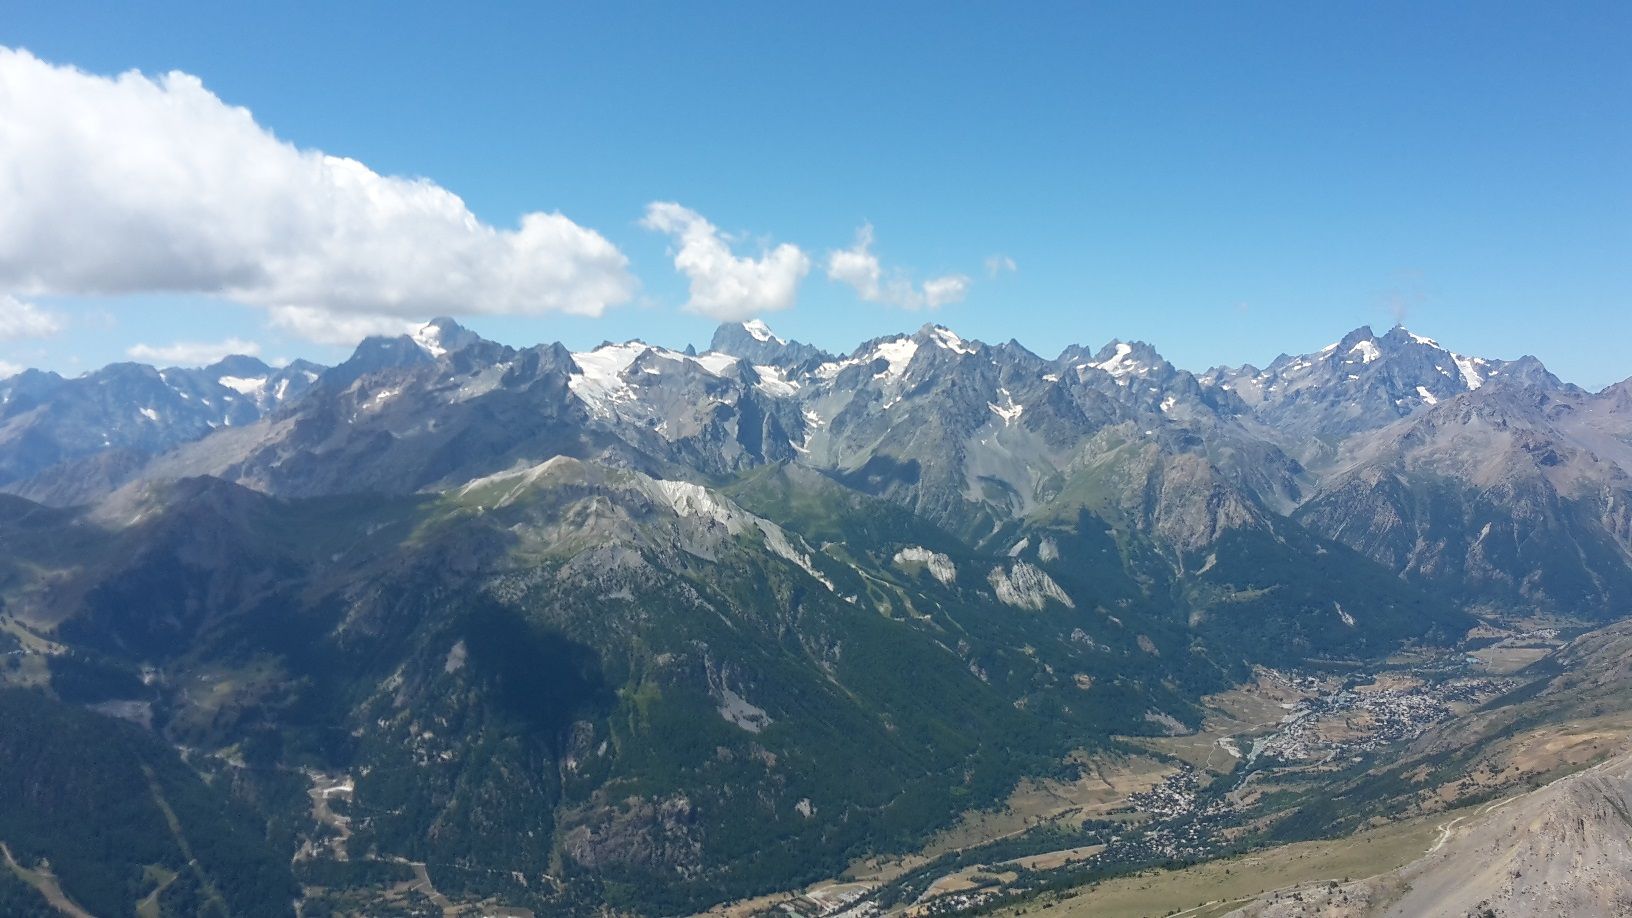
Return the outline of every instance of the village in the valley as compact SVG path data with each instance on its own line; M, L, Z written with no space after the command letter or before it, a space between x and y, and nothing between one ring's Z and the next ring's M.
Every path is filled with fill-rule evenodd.
M967 856L937 859L893 877L822 884L776 904L772 910L801 918L946 915L986 910L1036 886L1052 870L1066 870L1083 877L1205 861L1229 852L1242 834L1241 825L1261 802L1267 785L1282 786L1368 762L1381 751L1414 739L1432 725L1474 709L1524 683L1510 674L1557 644L1556 630L1508 634L1484 644L1483 653L1439 654L1376 673L1256 670L1254 682L1213 699L1217 714L1202 729L1161 737L1123 737L1129 745L1156 754L1164 764L1142 786L1123 795L1120 806L1097 812L1093 821L1077 817L1078 836L1068 852L1001 858L970 865ZM1036 824L1056 828L1071 821L1057 814ZM1009 855L1012 845L993 851Z

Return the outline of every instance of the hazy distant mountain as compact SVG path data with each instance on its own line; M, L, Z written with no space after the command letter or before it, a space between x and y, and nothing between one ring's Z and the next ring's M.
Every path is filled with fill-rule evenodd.
M0 486L21 493L58 494L76 476L109 460L75 468L76 463L107 454L127 465L204 436L218 428L247 425L304 395L324 368L300 359L276 369L253 357L231 355L206 368L156 368L134 363L115 364L71 379L33 369L0 381ZM30 482L43 477L52 484Z
M1352 437L1385 427L1420 410L1478 389L1493 380L1525 382L1559 391L1572 390L1547 373L1534 358L1506 361L1459 355L1398 325L1379 338L1368 326L1357 329L1315 354L1279 357L1262 371L1248 365L1237 369L1215 368L1204 376L1208 384L1235 393L1308 467L1325 468L1341 460L1341 449Z

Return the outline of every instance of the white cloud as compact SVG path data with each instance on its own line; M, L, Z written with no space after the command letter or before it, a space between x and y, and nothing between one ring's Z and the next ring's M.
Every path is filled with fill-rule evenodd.
M872 224L865 224L858 230L855 243L851 248L829 252L826 275L831 279L851 286L863 300L891 305L906 309L934 308L963 300L971 283L971 279L958 273L929 279L919 287L902 275L887 276L879 260L871 251L873 232Z
M56 315L11 295L0 294L0 340L47 337L60 331L62 324Z
M985 266L988 277L995 278L1004 273L1017 271L1017 264L1012 257L1001 254L995 254L985 259Z
M25 368L21 366L4 360L0 360L0 379L8 378L22 372Z
M127 349L127 355L138 361L163 366L177 366L194 367L212 364L229 355L257 355L261 347L255 342L233 337L217 342L175 342L168 345L155 346L139 343Z
M948 303L955 303L964 299L971 284L971 280L967 276L955 274L929 279L922 286L924 304L932 309Z
M341 313L311 307L275 306L269 310L271 326L289 332L301 338L321 344L346 346L372 335L400 335L421 323L417 321L405 322L401 317L384 315Z
M794 304L799 283L811 268L810 258L796 246L784 242L757 259L733 255L729 246L732 240L699 214L674 202L655 202L649 205L642 226L671 236L679 244L674 253L674 266L689 279L689 300L684 308L725 322L746 320L764 313L788 309Z
M459 197L426 179L381 176L355 160L297 148L258 125L248 110L224 104L194 76L175 71L154 78L132 71L112 79L50 64L24 51L0 48L0 202L0 286L24 293L105 294L194 291L284 311L282 327L323 329L330 335L388 317L420 320L437 313L537 314L555 312L594 316L633 297L637 288L624 255L605 238L557 213L526 213L516 229L500 229L480 222ZM299 310L309 321L289 321L288 310ZM328 325L309 320L323 313L334 319Z

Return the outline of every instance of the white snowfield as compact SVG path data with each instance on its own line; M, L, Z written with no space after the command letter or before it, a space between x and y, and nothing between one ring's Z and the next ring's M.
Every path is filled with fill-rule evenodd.
M752 337L761 342L774 342L778 344L786 344L783 338L777 337L761 319L754 319L741 323L744 330Z
M569 389L597 415L603 417L615 417L617 406L636 399L635 384L628 377L628 370L635 361L648 352L672 361L691 363L716 376L723 376L739 362L735 356L712 352L695 356L637 341L618 344L606 344L588 352L575 352L571 356L581 372L570 377Z
M248 378L229 376L223 376L218 379L219 384L246 396L257 397L263 392L268 381L267 377ZM287 379L283 384L287 386Z
M448 352L441 342L441 329L431 322L411 329L409 335L417 345L433 357L440 358Z

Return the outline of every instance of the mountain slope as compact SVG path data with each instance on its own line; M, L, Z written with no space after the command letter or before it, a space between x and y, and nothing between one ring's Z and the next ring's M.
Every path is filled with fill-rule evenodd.
M1475 814L1441 824L1441 835L1428 854L1388 874L1355 882L1323 884L1279 891L1230 914L1250 918L1277 918L1316 914L1359 916L1480 915L1526 915L1619 916L1632 911L1632 887L1627 881L1632 865L1632 755L1624 755L1552 783L1543 789L1479 809Z
M0 812L0 839L17 862L28 867L44 859L74 902L96 914L130 913L138 901L157 890L156 901L172 914L210 906L229 914L289 916L295 888L286 857L268 849L254 815L199 779L170 747L146 731L54 701L37 692L3 688L0 697L0 787L8 803Z
M20 483L47 502L0 495L0 680L135 722L256 815L268 851L292 863L314 909L401 905L392 878L423 869L440 895L463 905L588 914L600 905L665 915L831 875L856 858L909 848L971 808L1002 801L1020 779L1057 769L1065 754L1200 728L1205 698L1268 667L1366 667L1396 651L1454 643L1480 614L1612 615L1627 582L1625 476L1616 451L1628 409L1618 390L1590 397L1518 362L1474 361L1475 389L1454 356L1405 332L1351 334L1353 359L1285 360L1259 393L1173 367L1146 343L1118 341L1045 359L1014 343L986 345L932 324L834 357L752 323L723 327L702 355L631 341L574 353L559 345L508 348L441 319L401 336L369 339L298 395L191 440L142 450L101 448ZM1442 395L1401 402L1403 385Z
M1324 469L1339 460L1346 442L1464 393L1475 391L1494 378L1546 385L1559 390L1567 388L1530 357L1515 361L1490 360L1455 353L1398 325L1381 337L1364 325L1313 355L1280 356L1263 371L1250 366L1212 369L1203 378L1207 384L1236 394L1279 437L1305 466Z
M1555 421L1559 413L1574 414L1585 397L1497 381L1381 432L1355 451L1354 465L1330 477L1294 517L1316 532L1347 543L1406 576L1453 590L1465 600L1510 609L1524 606L1557 614L1604 618L1632 613L1632 472L1582 446Z

